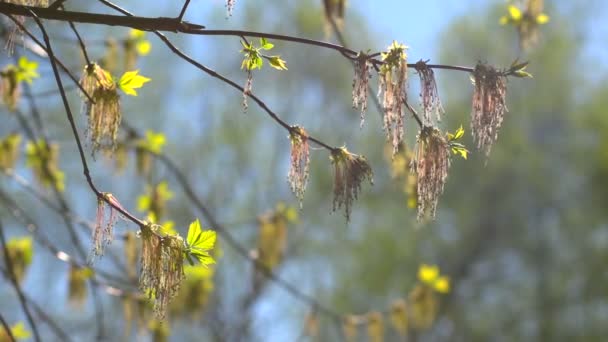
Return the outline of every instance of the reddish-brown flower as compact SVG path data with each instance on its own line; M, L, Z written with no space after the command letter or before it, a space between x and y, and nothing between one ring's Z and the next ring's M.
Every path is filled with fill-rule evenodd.
M505 112L507 112L506 99L506 78L502 72L491 66L482 63L478 63L473 74L474 90L472 102L472 112L471 125L473 137L477 144L478 149L483 150L487 156L489 155L492 145L497 139L499 130L503 121Z
M361 111L361 125L363 125L367 104L369 84L369 80L371 77L370 71L372 66L367 55L360 51L354 64L354 75L352 95L353 107Z
M418 220L421 220L427 212L434 219L439 197L442 193L446 182L450 165L450 150L448 142L438 129L426 126L422 130L418 136L414 157L411 163L411 170L417 174L417 191L418 199L417 203L418 213Z
M113 229L118 217L116 210L105 202L102 198L98 198L97 203L97 210L94 230L93 233L93 248L91 257L91 261L97 256L102 256L104 251L104 247L108 245L112 242L114 237L113 233ZM109 213L107 221L106 220L106 207L109 208ZM104 194L105 197L113 198L112 194Z
M438 90L433 69L428 67L427 63L423 61L416 62L415 68L419 75L420 79L420 95L423 111L423 124L430 126L441 120L441 116L444 112L438 93Z
M310 152L309 151L308 135L304 129L297 126L293 126L289 136L291 144L291 156L290 169L288 175L288 180L292 191L300 202L301 207L309 175Z

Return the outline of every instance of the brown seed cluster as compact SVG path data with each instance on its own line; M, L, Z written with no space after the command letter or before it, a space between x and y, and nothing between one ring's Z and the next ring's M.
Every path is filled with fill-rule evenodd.
M104 247L110 244L114 238L113 229L116 223L118 217L115 209L107 204L103 199L99 198L97 201L97 210L94 230L93 233L93 247L92 254L89 261L93 261L95 257L103 255ZM109 213L107 221L106 220L106 207L109 208Z
M309 149L308 136L306 132L302 127L294 126L290 132L289 138L291 143L290 168L288 175L288 180L292 192L293 192L300 202L301 207L309 175L310 154Z
M471 126L473 137L477 144L478 149L483 150L487 156L489 156L492 145L497 139L499 130L502 124L505 112L507 112L506 99L506 78L502 72L491 66L482 63L478 63L473 74L474 90L472 102Z
M331 158L334 169L334 187L333 212L344 206L346 219L349 221L353 201L357 199L363 181L367 179L373 185L373 175L372 170L366 159L362 156L356 155L349 152L343 147L332 151Z
M163 319L166 313L170 300L177 295L184 276L183 262L184 242L180 236L171 236L173 235L161 236L151 225L142 228L141 232L142 242L141 267L141 272L139 281L140 287L150 298L154 298L154 311L158 319Z
M362 52L360 52L354 64L354 75L352 95L352 101L353 108L359 109L361 112L361 127L363 124L367 106L369 83L371 76L370 70L372 66L367 55Z
M382 58L384 62L379 73L379 90L378 95L381 101L383 108L383 128L387 135L387 140L393 143L393 153L396 153L400 144L403 140L404 132L404 111L403 113L404 102L407 101L407 58L404 45L394 42L387 53L382 53Z
M420 61L416 63L415 68L419 75L420 79L420 96L423 109L423 124L430 126L441 120L441 116L444 112L440 99L433 69L429 67L425 61Z
M121 121L120 99L115 82L113 80L111 75L94 62L93 64L87 65L80 83L86 93L93 98L94 103L90 101L85 96L85 110L88 116L88 125L87 132L91 141L93 154L100 149L114 150Z
M418 196L417 205L418 213L417 217L420 221L427 212L434 219L439 197L442 193L446 182L450 165L450 151L448 142L438 129L431 127L424 127L418 136L414 157L411 163L412 172L415 172L417 176L417 192Z

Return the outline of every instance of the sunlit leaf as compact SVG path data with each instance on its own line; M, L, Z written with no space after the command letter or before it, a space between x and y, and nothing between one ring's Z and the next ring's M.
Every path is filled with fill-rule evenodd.
M261 38L260 41L261 48L265 50L270 50L275 46L272 43L268 42L265 38Z
M39 77L37 70L38 66L38 62L28 60L25 56L19 57L18 64L17 73L16 78L17 76L17 82L25 81L31 84L34 79Z
M150 78L145 77L138 74L139 70L129 71L124 73L121 77L118 83L119 87L124 93L128 95L137 96L135 89L141 88L144 84L150 81Z

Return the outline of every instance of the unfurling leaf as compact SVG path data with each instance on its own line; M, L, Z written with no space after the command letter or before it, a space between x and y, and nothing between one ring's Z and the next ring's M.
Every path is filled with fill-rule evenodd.
M266 38L261 38L260 41L260 45L262 49L266 50L270 50L275 46L272 43L268 42Z
M286 62L278 56L270 56L268 59L271 66L272 67L278 70L288 70L287 65L286 67Z
M141 88L144 84L150 81L150 78L145 77L138 74L139 70L125 72L121 77L118 83L119 88L126 94L133 96L137 96L135 89Z

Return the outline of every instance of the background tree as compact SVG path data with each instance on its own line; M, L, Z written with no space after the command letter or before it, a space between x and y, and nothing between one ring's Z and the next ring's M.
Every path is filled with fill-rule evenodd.
M509 80L505 122L488 158L477 151L469 133L472 89L467 73L435 70L445 114L439 128L454 133L462 123L465 129L464 144L472 151L466 163L454 159L435 220L416 221L416 178L409 173L409 161L419 128L405 107L406 144L393 159L384 139L382 116L373 103L378 78L374 70L364 124L359 128L360 110L350 108L354 66L336 50L269 39L274 48L261 52L287 61L288 72L271 70L268 58L262 70L252 70L252 91L285 122L301 126L306 133L294 136L272 121L251 97L243 114L243 95L181 60L150 32L145 34L122 27L75 24L91 59L117 77L136 69L152 80L136 90L138 97L121 96L122 121L113 153L107 159L102 150L90 157L96 142L85 144L85 155L97 189L113 193L100 196L108 212L122 208L163 236L177 231L186 239L191 222L200 217L204 227L220 232L219 246L212 253L218 265L189 268L163 322L153 315L149 302L138 288L140 250L145 231L116 212L115 240L104 248L104 256L89 264L97 200L82 175L82 166L39 28L31 17L24 22L44 46L24 40L33 50L24 51L16 38L14 55L3 55L3 64L28 69L27 61L37 61L39 78L20 82L20 96L12 110L7 97L2 128L1 228L11 263L2 263L4 275L14 274L35 327L31 326L10 282L3 289L1 316L18 333L26 330L47 340L133 339L136 334L179 340L293 340L310 335L319 340L347 340L354 331L359 339L396 340L404 334L415 340L562 339L600 340L605 334L601 261L606 248L602 188L604 166L602 92L605 65L591 34L595 18L606 8L601 2L569 5L547 3L543 11L552 17L535 44L523 50L521 23L533 1L518 3L520 19L503 3L469 2L451 10L469 15L461 18L449 11L424 11L447 19L439 44L428 38L419 51L415 43L427 25L407 26L401 37L370 32L394 27L398 21L394 9L377 21L369 5L356 2L343 9L343 2L281 1L226 3L234 15L227 20L223 3L191 3L183 18L213 28L227 27L331 41L369 53L382 52L395 39L412 47L406 51L410 63L435 56L430 47L437 45L437 62L474 67L478 61L506 68L517 58L531 61L532 81ZM374 170L374 186L362 185L347 225L340 211L331 215L334 176L328 152L304 138L307 134L365 157ZM184 52L244 87L249 73L239 68L243 59L241 37L166 34ZM71 73L80 78L87 62L68 23L42 20L55 53ZM309 143L309 179L301 210L286 181L292 145ZM62 78L82 141L92 117L78 111L83 98L63 72ZM129 1L120 5L142 16L176 16L182 7L169 2L152 7ZM66 10L117 14L103 2L86 4L66 1ZM418 107L418 76L411 66L409 74L409 103L424 116L424 106ZM247 42L260 47L258 38L245 34ZM499 26L500 18L506 16L508 26ZM405 5L387 2L386 8ZM176 21L155 20L172 26Z

